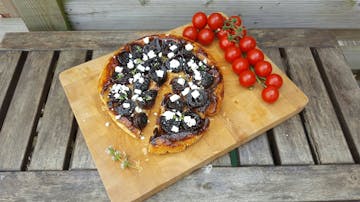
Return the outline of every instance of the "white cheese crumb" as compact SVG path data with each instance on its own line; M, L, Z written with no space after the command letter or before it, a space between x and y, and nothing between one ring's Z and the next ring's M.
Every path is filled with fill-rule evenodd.
M175 56L176 55L172 52L171 52L167 54L167 56L169 59Z
M191 59L191 60L187 62L187 65L193 70L197 70L198 69L198 65L195 63L193 59Z
M120 94L119 93L115 93L114 96L115 100L116 99L120 97Z
M148 67L147 65L145 68L146 71L149 71L150 69L149 65Z
M129 56L130 60L132 58L132 54L130 52Z
M195 84L193 82L189 82L189 85L192 90L197 89L199 89L199 87Z
M168 120L173 119L173 118L175 114L174 112L170 111L166 111L160 116L164 116L166 120Z
M181 78L178 78L177 83L181 85L184 85L185 83L185 79Z
M156 55L153 50L150 50L147 54L149 59L151 59L155 57L156 57ZM159 57L160 57L160 56L159 55Z
M138 97L137 100L141 102L143 101L143 98L142 97Z
M134 64L132 60L131 60L127 63L127 67L130 69L133 69L134 68Z
M141 108L137 106L136 108L135 106L135 110L137 113L141 113L142 111L142 109Z
M143 61L147 61L148 60L148 56L147 55L143 53L142 61L143 59Z
M109 121L108 123L107 121L105 124L106 127L109 127L110 125Z
M158 57L163 57L161 56L163 55L161 51L159 54L158 52Z
M129 78L128 80L131 85L133 82L133 78Z
M197 80L201 80L202 78L200 72L196 70L195 72L194 70L194 79Z
M194 119L190 116L184 116L184 122L190 127L197 125L196 124L196 120Z
M140 78L139 78L138 82L142 84L144 83L144 78L142 77Z
M137 73L133 76L134 82L135 82L139 80L141 77L142 79L142 77L141 73Z
M179 132L179 128L178 127L173 125L171 129L171 131L176 133Z
M139 89L134 89L134 93L137 94L141 94L143 92Z
M203 61L203 63L207 64L207 60L206 57Z
M125 108L126 109L130 107L130 103L123 102L125 103L122 104L123 108Z
M187 87L180 93L184 96L185 96L189 93L190 89L191 88Z
M170 50L173 51L177 49L178 47L176 45L172 45L171 47L170 45Z
M185 45L185 49L188 51L191 51L193 49L193 45L189 43Z
M138 66L137 64L137 69L142 72L145 72L145 67L143 65L139 64Z
M176 94L172 94L174 95L170 96L170 98L169 98L171 102L174 102L178 100L179 98L180 100L180 96Z
M170 62L170 68L176 68L180 66L180 62L178 60L174 59L173 58Z
M139 95L138 94L134 94L131 99L131 100L136 101L138 99Z
M149 37L145 37L143 40L145 44L148 44L149 42Z
M157 76L160 78L162 78L164 75L164 71L162 70L157 70L155 71Z
M115 68L115 72L120 73L123 71L123 67L117 66Z
M197 99L200 95L200 94L198 90L194 90L191 94L194 99Z

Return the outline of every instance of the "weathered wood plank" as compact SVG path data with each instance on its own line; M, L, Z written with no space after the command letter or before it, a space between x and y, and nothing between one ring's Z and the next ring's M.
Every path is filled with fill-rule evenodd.
M96 169L96 167L93 161L90 153L87 146L84 138L80 130L81 129L79 129L76 136L76 140L72 158L71 162L70 169Z
M333 48L321 48L317 49L321 62L320 68L325 76L325 80L327 85L330 90L330 96L334 98L335 104L339 111L338 115L340 118L340 120L345 128L346 135L350 138L353 145L357 151L356 155L356 159L359 163L360 159L359 155L360 151L360 90L350 68L347 65L341 52L341 50Z
M12 1L16 8L19 14L22 18L30 31L51 30L69 30L64 16L62 12L58 1L36 0L12 0Z
M294 117L286 121L277 127L273 128L273 135L276 143L277 149L280 159L280 164L285 165L314 164L309 145L307 141L306 135L299 115L295 115ZM280 53L278 48L265 48L263 50L270 59L284 72L286 72L283 62L281 58Z
M218 159L215 160L210 163L211 164L216 167L220 167L225 166L230 167L231 165L231 161L230 156L231 155L227 154L223 156L218 158Z
M166 30L145 31L147 30L140 31L127 30L125 31L100 31L96 32L92 31L62 32L51 32L51 35L47 32L14 33L6 34L0 47L3 49L60 49L98 49L106 47L110 48L114 47L118 47L123 44L143 36L163 32ZM249 34L255 37L260 45L264 47L280 47L301 46L322 47L337 46L337 41L330 30L302 29L256 29L254 30L249 30ZM360 33L359 31L355 33Z
M26 26L21 18L0 18L0 42L1 44L2 40L7 32L28 32L28 30Z
M244 23L247 27L254 28L273 27L271 28L298 27L327 28L360 28L360 20L359 5L357 1L337 1L315 0L306 0L302 1L296 0L278 0L256 1L247 0L245 1L229 0L225 1L196 1L190 0L176 1L158 0L144 1L143 6L140 1L110 0L105 4L99 1L75 0L65 1L65 11L76 30L99 30L130 29L170 29L176 26L189 22L193 14L199 10L209 13L221 11L229 15L242 15Z
M205 172L201 169L197 171L168 188L152 197L147 201L187 201L191 198L191 201L231 201L326 201L338 200L340 201L351 200L356 200L360 198L360 185L359 181L360 177L360 168L356 165L324 165L320 166L253 167L227 168L213 168L209 174ZM2 199L6 201L41 201L64 200L68 199L74 201L108 201L108 199L97 171L49 171L27 172L0 172L0 194Z
M245 144L238 148L240 163L240 165L273 165L274 163L271 153L271 152L268 139L266 134L263 134L258 137Z
M39 104L41 100L43 88L50 68L49 68L53 53L52 51L35 51L29 53L21 74L5 119L0 134L0 170L20 170L29 142L34 124L36 122Z
M0 201L109 201L109 200L97 171L40 171L32 172L0 172L0 193L1 197Z
M6 104L5 101L6 100L12 99L10 97L6 97L8 90L12 90L14 89L9 89L12 80L15 73L18 62L19 58L20 60L21 51L0 51L0 62L1 60L0 67L0 127L1 129L2 122L5 117L7 108L8 107L4 105L8 105L9 101Z
M62 51L60 54L49 93L44 109L44 113L41 119L41 123L38 128L38 133L37 140L28 169L31 170L62 170L64 165L65 156L69 141L74 117L65 95L65 94L59 80L59 74L66 69L82 63L85 61L86 51L79 50L77 51Z
M290 75L294 82L306 93L309 98L309 103L303 112L304 116L305 126L309 136L310 141L320 163L324 164L333 163L352 163L354 162L348 147L342 130L331 102L312 55L310 49L306 48L287 48L286 51L287 57L290 67L289 69Z

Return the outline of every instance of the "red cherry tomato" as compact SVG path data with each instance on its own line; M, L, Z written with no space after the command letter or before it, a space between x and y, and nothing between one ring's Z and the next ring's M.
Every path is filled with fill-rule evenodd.
M264 88L262 92L262 98L265 102L269 103L273 103L277 100L279 96L279 92L277 88L273 86L269 86L265 88Z
M266 77L271 74L272 70L272 66L269 62L265 61L260 61L256 63L254 69L256 74L261 77Z
M208 26L209 24L210 29L215 30L219 28L223 28L222 27L224 23L224 18L221 14L217 13L212 13L207 20Z
M227 37L229 33L227 30L221 30L219 31L218 31L216 35L218 39L220 39L224 37Z
M193 15L192 22L194 26L195 27L199 29L201 29L205 27L207 23L207 17L205 13L201 12L198 12Z
M258 49L253 49L249 51L248 50L246 57L251 65L255 65L257 62L265 60L264 59L264 55L262 51Z
M224 37L219 40L219 45L221 49L225 50L229 47L231 46L235 46L235 43L231 41L229 41L227 37Z
M237 74L239 74L244 71L247 70L249 70L249 64L247 59L240 57L242 58L238 58L233 61L232 66L233 71Z
M225 51L225 56L226 62L227 60L230 64L231 63L236 59L240 57L241 57L241 53L240 49L235 46L232 46L228 47Z
M239 46L242 52L247 52L255 48L256 46L256 41L253 37L249 36L244 36L244 37L240 39L239 44Z
M198 34L198 40L201 44L205 45L209 45L214 39L215 35L214 35L213 31L207 28L205 28L201 30L200 31Z
M241 85L245 87L249 87L253 86L256 82L256 77L254 73L250 70L246 70L242 72L239 75L239 81Z
M280 88L282 86L283 82L282 77L280 75L276 74L270 74L270 75L266 77L265 84L267 86L273 86L277 88Z
M192 26L190 26L186 27L183 31L183 35L184 37L194 41L196 41L198 33L196 28Z
M235 21L235 25L238 26L240 26L242 23L242 21L240 17L238 16L232 16L228 19L233 20Z

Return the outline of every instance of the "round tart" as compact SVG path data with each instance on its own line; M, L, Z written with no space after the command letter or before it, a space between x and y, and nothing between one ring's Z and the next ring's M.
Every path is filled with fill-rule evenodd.
M128 134L135 138L141 138L144 127L149 127L148 120L150 111L157 111L158 116L153 131L153 135L149 138L148 152L159 154L179 152L184 150L202 137L210 124L209 116L215 115L220 109L224 92L223 77L213 58L196 43L188 41L180 37L172 35L159 34L144 37L127 44L117 50L104 67L99 80L98 89L101 99L113 121ZM161 104L155 105L157 99L161 99Z

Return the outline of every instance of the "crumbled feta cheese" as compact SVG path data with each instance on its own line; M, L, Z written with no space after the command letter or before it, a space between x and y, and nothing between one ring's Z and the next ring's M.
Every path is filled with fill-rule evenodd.
M143 98L142 97L138 97L137 100L141 102L143 101Z
M170 68L176 68L180 66L180 62L178 60L174 59L173 58L170 62Z
M131 100L136 101L138 99L139 95L138 94L134 94L131 99Z
M135 110L137 113L141 113L142 111L143 110L139 107L137 106L136 105Z
M190 116L184 116L184 120L183 118L184 122L188 125L187 126L191 127L196 125L196 120Z
M176 133L179 132L179 127L173 125L171 129L171 131Z
M143 92L139 89L134 89L134 93L137 94L141 94Z
M125 108L126 109L130 107L130 103L125 102L122 104L123 108Z
M167 56L169 59L175 56L176 55L172 52L171 52L167 54Z
M172 45L171 47L170 45L170 50L173 51L177 49L178 47L176 45Z
M128 80L131 85L133 82L133 78L129 78Z
M143 65L139 64L138 66L137 64L137 69L142 72L145 72L145 67Z
M149 42L149 37L145 37L143 40L145 44L148 44Z
M130 52L129 56L130 60L132 58L132 54Z
M191 51L193 49L193 45L189 43L185 45L185 49L188 51Z
M180 96L176 94L172 94L174 95L170 96L170 98L169 98L171 102L174 102L178 100L179 98L180 100Z
M123 67L117 66L115 68L115 72L120 73L123 71Z
M156 55L153 50L150 50L147 54L149 59L151 59L155 57L156 57ZM159 57L161 57L160 55Z
M157 70L155 71L157 76L160 78L162 78L164 75L164 71L162 70Z
M204 64L207 64L207 60L206 57L203 61Z
M137 59L134 59L134 63L137 64L143 63L141 62L143 61L139 58L135 58Z
M136 73L133 77L134 80L133 81L135 82L139 80L141 77L142 79L142 77L141 73Z
M159 54L158 52L158 56L161 57L163 57L161 56L163 55L161 51Z
M146 71L149 71L150 69L149 65L148 67L147 65L145 68Z
M164 116L166 120L168 120L173 119L173 118L175 114L174 112L170 111L166 111L160 116Z
M197 99L200 95L199 91L198 90L194 90L191 94L191 96L195 99Z
M189 82L189 85L192 90L197 89L199 89L199 87L195 84L193 82Z
M187 65L193 70L197 70L198 69L198 65L195 63L193 59L191 59L191 60L187 62Z
M121 94L117 93L115 94L114 95L115 100L116 99L120 97L120 95Z
M147 61L148 60L148 56L147 55L143 53L142 61L143 59L143 61Z
M133 69L134 68L134 64L132 60L129 60L128 64L127 62L127 66L129 69Z
M185 79L181 78L178 78L177 83L181 85L184 85L185 83Z
M200 72L196 70L195 72L194 70L194 79L197 80L201 80L202 78Z
M144 79L143 77L142 77L138 79L138 82L141 84L143 84L145 80Z
M190 89L191 88L187 87L180 93L184 96L185 96L189 93Z

